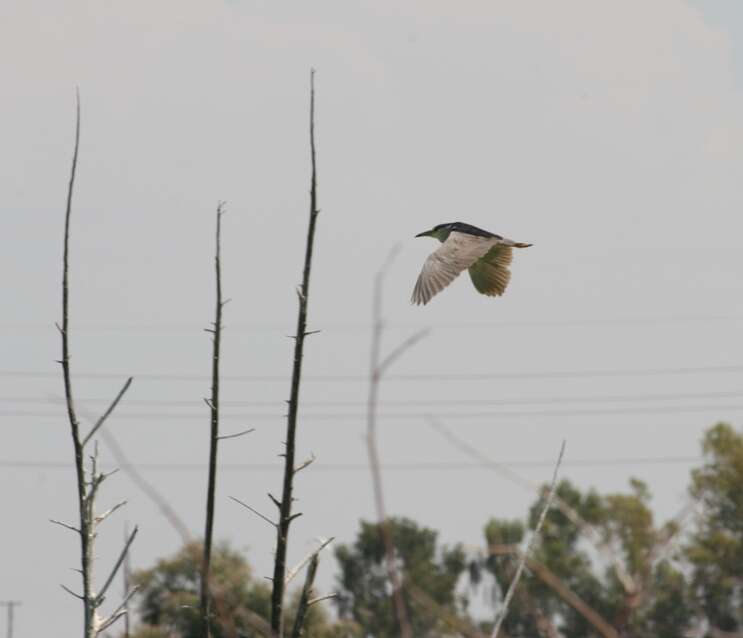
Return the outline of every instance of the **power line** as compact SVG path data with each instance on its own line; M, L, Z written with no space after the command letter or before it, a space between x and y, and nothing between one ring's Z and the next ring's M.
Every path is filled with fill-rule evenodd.
M701 463L705 458L697 456L659 456L657 457L623 457L599 459L578 459L563 462L565 466L580 467L608 467L636 465L673 465ZM433 461L425 462L389 463L381 465L384 470L395 471L463 471L489 469L480 463L462 462L448 462ZM0 468L38 469L47 470L74 470L70 462L50 461L10 460L0 460ZM130 466L141 470L164 471L205 471L208 465L201 463L135 463ZM327 463L315 462L312 470L329 472L346 471L368 471L368 464L360 463ZM227 463L220 465L220 470L229 471L281 471L278 464L243 464ZM554 466L554 460L494 461L492 465L500 465L506 467L537 468Z
M470 381L508 379L536 379L621 377L625 376L644 377L671 375L720 374L743 373L743 365L734 364L730 365L692 366L665 368L593 369L539 372L492 373L417 373L388 375L385 379L396 381ZM131 375L140 380L161 381L194 381L203 382L209 379L206 375L195 373L152 373L84 372L75 374L78 379L121 379ZM335 382L340 383L366 381L367 375L310 375L303 377L303 382ZM221 375L221 381L258 382L285 382L288 376L283 375ZM0 370L0 377L35 378L58 378L58 373L41 371L15 370Z
M639 414L677 414L715 412L735 412L743 410L743 405L702 405L680 406L637 407L602 409L543 410L486 412L439 412L435 415L443 419L473 419L478 420L501 419L519 419L539 417L570 417ZM201 420L205 418L203 414L166 412L156 413L122 411L112 418L119 420L143 420L156 421ZM314 413L310 412L303 415L304 420L346 421L364 419L364 413ZM283 414L257 413L245 413L237 414L223 413L219 416L224 420L255 421L268 421L284 419ZM0 417L17 418L58 418L61 413L17 410L0 410ZM383 413L378 416L384 419L417 420L425 416L420 413Z
M513 320L486 322L449 322L431 325L431 329L468 329L521 328L646 325L736 322L743 321L743 315L733 314L719 315L684 315L645 317L614 317L574 318L543 320ZM130 332L163 334L161 333L186 332L200 333L203 326L193 323L103 323L77 323L75 330L81 332L102 332L119 333ZM233 332L282 332L292 330L292 325L272 322L264 323L240 323L228 324L227 328ZM350 332L354 333L369 332L372 326L367 323L329 323L322 326L324 332ZM0 328L6 333L13 330L22 330L42 331L54 329L52 324L25 322L0 324ZM391 323L387 328L405 330L418 328L418 324Z
M516 397L500 399L415 399L389 400L379 403L384 406L407 407L454 406L497 405L540 405L585 403L589 404L662 402L676 400L720 399L743 397L743 390L726 391L629 394L549 396L545 397ZM127 399L126 406L134 406L204 408L204 402L200 400ZM0 404L41 405L47 406L51 403L63 403L63 399L55 400L37 396L17 396L13 397L0 397ZM366 406L366 401L322 400L320 401L302 401L303 407L353 407ZM219 402L222 407L238 407L285 406L284 400L248 401L235 400ZM110 404L110 397L76 399L82 403L89 404Z

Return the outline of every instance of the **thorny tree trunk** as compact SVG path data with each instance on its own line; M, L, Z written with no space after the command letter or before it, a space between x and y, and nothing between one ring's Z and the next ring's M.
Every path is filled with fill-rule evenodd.
M75 411L71 382L68 332L69 328L69 287L68 283L69 261L69 242L72 199L77 166L80 132L80 102L78 94L76 106L76 119L75 142L67 196L64 233L62 300L62 325L60 329L62 341L62 358L60 362L62 367L67 410L74 451L80 525L79 532L81 547L81 569L83 584L82 600L84 608L84 638L94 638L93 629L93 617L91 573L90 567L92 562L91 541L87 509L83 448L79 433L79 422Z
M98 526L110 515L126 503L121 502L102 513L95 513L95 500L98 488L111 473L106 474L98 470L98 451L96 446L90 460L90 474L87 482L84 465L84 454L85 446L99 430L118 404L132 382L130 377L111 404L83 438L80 434L80 426L74 403L70 367L69 340L69 245L71 213L80 137L80 101L78 92L76 104L76 122L74 151L67 195L64 232L62 293L62 324L57 326L61 335L62 345L62 359L58 362L62 365L66 405L74 451L79 515L79 527L52 519L56 523L78 534L81 545L81 572L83 588L82 594L78 594L63 586L66 591L82 601L84 610L84 638L94 638L110 626L125 613L125 607L134 590L130 590L125 596L124 601L106 618L99 616L97 610L105 599L105 594L120 567L137 532L136 526L129 536L120 555L99 592L93 591L93 569L94 545Z
M316 164L314 126L314 69L311 73L310 104L311 179L309 223L307 234L303 276L301 287L298 291L298 312L290 396L288 403L287 428L285 445L283 487L280 501L273 500L279 510L271 605L271 627L278 637L283 635L283 603L285 586L286 558L290 523L300 514L292 514L293 496L293 480L296 472L295 465L295 444L304 342L306 335L309 289L316 220L319 211L317 205Z
M216 489L217 451L219 439L219 369L222 325L222 311L224 304L222 298L221 275L221 218L223 214L223 206L221 202L217 208L216 223L215 273L216 289L215 319L213 329L209 330L213 335L212 376L211 397L208 403L210 410L210 421L211 427L205 532L203 552L200 597L200 611L205 638L211 638L210 568L213 533L215 489Z

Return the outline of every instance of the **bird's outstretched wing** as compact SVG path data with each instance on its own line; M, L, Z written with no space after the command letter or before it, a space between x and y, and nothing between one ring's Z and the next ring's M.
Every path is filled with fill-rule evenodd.
M471 266L491 249L498 239L481 237L452 231L444 243L426 259L413 291L411 302L415 304L427 304L431 298L447 286L464 270Z
M469 267L469 273L475 287L480 293L490 296L499 296L504 293L510 280L511 274L508 268L512 261L512 248L504 244L495 244L484 256Z

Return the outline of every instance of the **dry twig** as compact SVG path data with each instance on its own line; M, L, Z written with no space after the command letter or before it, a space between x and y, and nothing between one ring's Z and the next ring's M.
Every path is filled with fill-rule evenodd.
M503 603L503 608L496 621L490 638L498 638L498 633L502 623L507 615L510 604L524 568L526 561L537 542L548 511L550 509L556 490L558 473L564 453L565 447L565 442L563 441L555 467L549 492L546 497L544 506L540 515L533 533L525 551L522 556L508 590Z
M579 613L587 622L591 624L598 633L605 638L619 638L619 633L602 616L586 603L555 574L545 565L531 558L525 554L516 545L495 545L488 548L489 553L495 555L511 554L520 557L525 563L527 568L554 591L564 601Z
M334 540L334 536L330 538L321 541L319 546L302 559L297 565L288 572L285 578L285 586L287 586L300 571L306 565L326 547Z
M619 555L612 546L593 525L589 523L568 503L555 493L553 500L554 505L566 518L572 522L581 533L611 565L626 594L631 596L637 589L635 579L628 573ZM457 435L437 418L429 416L428 420L430 425L446 439L451 445L482 465L496 472L510 481L542 496L546 496L547 490L537 483L525 478L510 468L493 460Z

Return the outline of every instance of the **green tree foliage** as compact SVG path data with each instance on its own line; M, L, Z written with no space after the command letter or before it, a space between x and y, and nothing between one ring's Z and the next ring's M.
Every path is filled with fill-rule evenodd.
M511 638L600 638L607 636L642 638L673 638L699 634L699 627L709 626L708 638L743 633L743 434L722 423L710 429L703 438L704 465L692 472L690 490L699 514L694 529L679 529L689 518L658 525L652 513L650 488L633 478L626 492L601 495L594 490L582 491L565 479L557 487L557 501L547 515L540 540L516 592L502 630ZM512 580L529 530L533 530L544 505L541 496L532 504L524 520L491 519L484 528L486 551L440 546L437 533L404 518L389 519L388 523L413 635L417 638L473 635L469 604L480 588L492 586L492 616L497 611ZM323 605L311 606L304 636L311 638L392 638L400 635L385 562L385 548L378 524L363 522L354 542L336 547L339 576L338 621L332 621ZM190 544L174 555L137 574L140 626L133 638L199 638L198 591L201 551L198 544ZM255 623L269 618L270 592L268 585L254 577L243 556L222 544L213 553L213 586L216 638L260 636ZM299 594L296 590L289 597L286 626L292 626ZM493 623L483 622L479 628L487 634ZM473 587L465 588L467 574ZM686 545L677 550L675 540Z
M466 568L465 554L460 546L449 548L437 546L437 531L422 527L407 518L393 518L388 520L389 530L401 576L404 600L414 635L418 638L448 636L441 614L456 615L464 611L462 599L456 593L457 583ZM385 549L379 524L362 522L356 541L351 545L340 545L335 552L340 568L338 583L340 592L338 607L340 618L351 620L364 628L364 635L379 638L392 638L400 635L385 563ZM416 588L442 612L435 614L415 603L415 593L410 590Z
M200 638L199 607L199 589L202 554L201 543L194 542L185 546L172 557L159 560L153 568L136 572L132 580L140 587L139 602L139 615L144 625L134 634L135 638L156 638L175 635L181 638ZM237 629L249 636L258 636L251 621L254 614L267 619L270 607L270 588L265 584L254 580L249 565L241 554L222 544L214 548L212 560L212 575L213 611L217 617L214 627L214 637L219 638L236 635Z
M153 568L136 572L132 580L140 587L138 612L143 624L132 634L133 638L202 638L202 633L199 618L199 589L202 554L201 543L194 542L185 546L172 557L159 560ZM224 544L215 547L212 557L212 577L213 611L215 618L212 635L216 638L236 637L251 638L265 635L259 629L266 626L270 613L270 587L263 582L255 579L243 555ZM350 638L355 628L346 624L332 624L323 605L312 605L307 613L304 635L319 638ZM291 595L287 611L287 625L291 628L299 600L299 589Z
M685 551L693 569L692 580L696 604L712 625L721 631L736 632L743 630L743 434L737 432L728 424L718 424L707 432L703 439L702 446L706 461L703 467L692 472L691 493L701 505L703 513L691 540Z
M654 556L672 528L655 526L649 505L650 494L645 483L632 479L630 493L600 496L594 490L583 494L567 480L559 484L557 494L563 505L562 510L553 507L547 515L540 545L532 558L530 573L523 578L503 627L505 632L514 638L555 635L558 630L570 638L587 638L602 635L584 612L570 603L565 593L576 595L602 621L621 635L660 638L679 637L688 628L691 618L686 601L688 591L681 571L667 560L657 561ZM521 522L493 519L486 525L485 534L488 551L483 566L494 577L496 608L502 599L514 575L519 558L516 548L523 545L526 528ZM527 526L533 530L544 504L540 497L531 507ZM594 532L580 528L562 512L570 507ZM619 578L612 559L605 559L613 554L623 578ZM597 540L589 542L588 537L591 533Z

